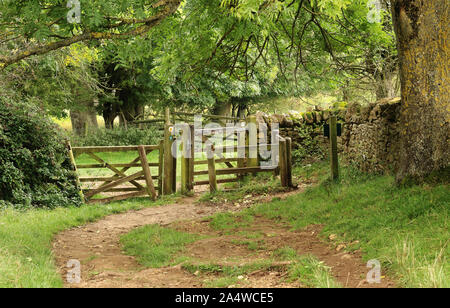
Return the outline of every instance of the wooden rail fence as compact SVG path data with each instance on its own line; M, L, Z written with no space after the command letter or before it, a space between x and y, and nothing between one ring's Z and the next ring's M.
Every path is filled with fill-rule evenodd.
M261 132L258 128L255 116L240 119L231 117L215 116L203 116L207 119L230 123L239 124L232 129L228 127L206 128L195 129L193 124L187 124L181 136L182 140L181 159L181 191L184 195L194 190L195 186L208 185L211 192L217 191L218 184L238 182L246 175L262 172L270 172L280 176L282 187L292 187L292 142L290 138L281 138L277 132L272 136L266 136L260 139ZM102 203L121 200L129 198L148 195L154 201L158 195L167 195L175 193L177 189L177 155L173 155L177 137L174 133L174 122L180 119L191 118L187 123L192 123L193 113L172 113L167 108L163 119L136 120L133 124L160 123L164 132L164 139L157 145L93 147L69 147L69 153L75 169L106 169L111 171L115 174L109 177L101 176L78 177L78 181L82 189L81 193L89 203ZM130 163L110 163L96 154L108 152L135 152L138 156ZM262 165L261 146L277 155L271 158L272 166ZM225 132L221 144L214 145L210 144L208 137L218 131ZM90 156L97 163L87 164L76 164L75 157L83 154ZM153 151L159 151L158 162L148 162L147 155ZM100 199L93 197L105 193L114 195ZM152 174L151 167L158 167L158 174ZM194 147L200 138L202 147ZM132 168L140 170L130 174ZM199 166L203 166L202 171L195 168ZM227 166L218 168L219 164ZM86 183L92 184L86 188ZM273 140L274 135L277 139Z

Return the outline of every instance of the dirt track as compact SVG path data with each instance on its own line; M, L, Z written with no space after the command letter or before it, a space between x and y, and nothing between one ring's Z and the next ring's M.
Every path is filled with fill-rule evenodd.
M230 207L206 206L195 203L196 197L180 199L177 203L160 207L147 208L139 211L132 211L122 214L108 216L100 221L60 233L53 242L53 251L66 287L85 288L98 287L102 288L181 287L202 287L202 279L183 270L180 266L157 269L143 269L134 258L123 254L119 242L120 236L144 225L155 224L166 226L178 221L188 221L186 231L199 233L206 232L202 226L200 219L221 211L229 211ZM286 226L279 226L259 218L253 228L259 232L269 232L273 233L267 241L269 248L275 249L288 243L303 254L310 253L315 255L332 268L333 274L342 286L355 287L391 287L392 283L384 279L382 284L369 286L364 280L367 270L358 254L339 253L319 240L317 236L320 230L320 226L313 226L305 230L294 232L290 231ZM225 260L229 255L238 253L242 258L249 258L248 252L238 247L232 243L232 239L217 233L215 237L188 245L187 255L206 258L217 262L220 256ZM275 269L267 273L255 273L247 278L246 286L253 287L301 287L301 285L283 282L283 270ZM81 260L82 268L82 282L78 284L66 284L67 261L71 259ZM275 195L283 198L292 193ZM271 201L272 196L265 201ZM234 245L233 249L229 248Z

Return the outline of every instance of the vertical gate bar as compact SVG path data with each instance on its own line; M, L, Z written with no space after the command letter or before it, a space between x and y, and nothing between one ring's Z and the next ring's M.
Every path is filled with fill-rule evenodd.
M258 136L257 121L256 116L252 115L253 116L248 117L248 133L249 139L248 143L250 147L248 151L248 167L256 167L259 165L258 152Z
M190 143L191 151L191 156L189 160L189 190L192 191L193 191L194 187L194 171L195 151L195 139L194 132L195 134L195 129L194 125L190 125L191 137Z
M159 147L159 157L158 176L158 192L159 196L162 196L163 194L163 183L164 173L163 175L164 169L163 170L164 162L164 140L160 140Z
M210 192L213 193L217 191L217 187L216 172L214 154L212 147L214 147L212 145L207 149L208 167L209 182L210 188Z
M189 191L189 175L190 165L189 167L190 148L191 148L189 143L191 138L189 137L190 131L190 126L185 125L183 129L182 138L181 161L181 193L186 195ZM187 130L188 128L189 132Z
M173 191L172 184L173 183L171 177L173 173L172 171L173 167L173 161L171 145L172 145L171 140L170 141L171 134L169 130L171 126L170 127L170 122L169 124L165 124L164 133L164 168L163 189L163 193L164 195L168 195L172 194Z

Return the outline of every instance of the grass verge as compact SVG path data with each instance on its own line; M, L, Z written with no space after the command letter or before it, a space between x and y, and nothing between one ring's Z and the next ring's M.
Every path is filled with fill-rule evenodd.
M23 212L11 209L0 211L0 287L27 288L39 288L62 287L62 280L55 266L51 249L51 242L55 234L69 228L95 221L107 215L169 203L173 198L165 198L155 202L150 202L147 197L104 205L87 205L77 208L59 208L52 210L35 209Z
M259 205L239 215L259 214L272 219L289 222L294 228L299 229L314 224L325 224L323 236L337 235L336 244L345 243L355 243L349 249L361 249L366 260L378 259L400 285L408 287L450 287L450 264L448 260L450 254L449 235L450 194L448 185L443 184L431 186L427 184L407 187L396 187L392 177L362 174L350 168L343 168L340 182L325 181L321 184L308 190L304 193L293 196L286 199Z

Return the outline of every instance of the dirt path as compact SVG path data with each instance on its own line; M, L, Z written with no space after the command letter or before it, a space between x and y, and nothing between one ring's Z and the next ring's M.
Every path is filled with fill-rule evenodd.
M136 228L151 224L166 226L178 221L190 221L189 226L201 226L200 218L207 217L218 212L234 210L226 206L208 206L195 203L196 197L180 199L177 203L165 206L148 208L138 211L132 211L122 214L108 216L100 221L60 233L53 242L53 252L59 269L66 287L84 288L109 287L115 288L170 287L201 287L205 277L199 277L184 270L180 266L157 269L143 269L134 258L123 254L119 242L121 235L125 234ZM268 246L274 246L291 243L302 253L312 253L324 261L333 268L333 273L343 286L360 287L368 287L364 282L363 276L367 271L358 254L350 255L333 251L317 238L318 230L305 230L301 232L290 232L286 226L275 226L267 221L256 224L258 231L274 233L278 236L269 235ZM231 239L217 233L217 237L195 243L189 246L187 252L191 256L209 256L209 260L220 257L225 258L232 252L246 258L256 258L261 257L238 247ZM252 287L299 287L299 284L289 284L284 282L282 269L275 269L267 273L256 273L245 278L249 282L245 285ZM82 282L78 284L68 284L65 279L67 272L67 262L72 259L81 261L81 272ZM264 201L269 201L274 197L284 198L296 192L292 192L266 197ZM385 281L377 287L387 287L393 285L389 282ZM190 228L192 232L202 233L201 229Z
M67 270L66 265L69 259L75 259L81 261L82 283L77 285L66 284L66 287L142 287L153 286L158 276L163 274L163 270L157 270L149 276L146 282L134 279L139 273L139 265L134 258L122 254L119 243L120 236L144 225L157 224L165 225L178 220L191 219L211 215L217 211L213 208L199 207L194 204L196 198L184 198L181 203L165 206L148 208L138 211L132 211L121 214L109 216L102 220L85 226L68 230L58 235L53 244L53 250L60 271L64 278Z

